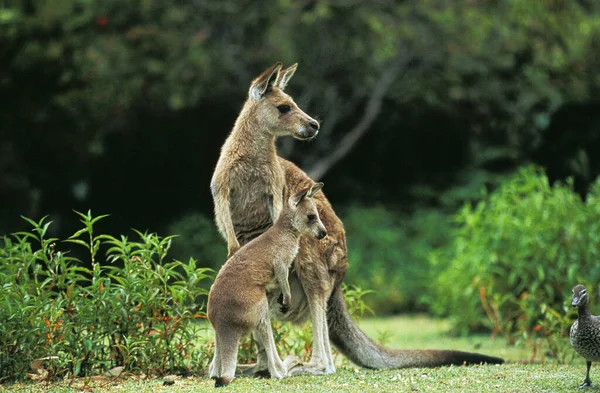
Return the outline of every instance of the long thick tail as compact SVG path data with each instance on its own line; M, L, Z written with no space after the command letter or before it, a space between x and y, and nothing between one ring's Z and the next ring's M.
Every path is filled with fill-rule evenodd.
M450 350L399 350L389 349L376 344L362 332L348 313L341 288L337 287L329 299L327 315L330 339L338 350L354 363L362 367L374 369L385 369L419 367L433 367L449 365L468 365L485 363L490 364L501 364L505 361L500 358L474 353Z

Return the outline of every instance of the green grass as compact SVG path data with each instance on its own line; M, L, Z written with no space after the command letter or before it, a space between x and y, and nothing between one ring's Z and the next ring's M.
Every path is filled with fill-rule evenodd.
M522 364L518 360L528 360L529 354L525 349L509 346L500 338L491 339L486 335L480 335L456 338L448 335L449 325L446 321L433 320L423 315L386 318L366 318L360 321L360 327L376 341L386 332L384 341L389 347L404 348L441 348L474 351L503 357L510 362L500 366L446 367L430 369L420 368L397 370L367 370L351 365L339 355L335 357L340 365L335 375L321 376L302 376L279 380L261 380L249 378L235 379L230 386L217 390L221 392L364 392L547 392L574 392L585 375L585 365L578 357L573 365L537 364ZM214 381L199 377L185 378L173 377L174 385L164 386L164 379L138 380L132 376L125 379L101 379L90 381L85 388L82 380L49 384L41 383L30 383L6 386L4 391L17 392L61 392L68 393L85 391L102 392L168 393L213 391ZM600 369L592 368L591 379L600 385ZM591 391L600 391L595 388Z
M530 353L526 348L509 345L502 337L497 336L493 338L485 334L456 337L450 334L451 324L448 320L433 319L425 315L411 315L409 316L399 316L384 318L364 318L359 321L359 326L366 334L377 342L393 348L418 349L453 349L474 352L479 352L489 355L497 356L512 361L527 361L530 357Z

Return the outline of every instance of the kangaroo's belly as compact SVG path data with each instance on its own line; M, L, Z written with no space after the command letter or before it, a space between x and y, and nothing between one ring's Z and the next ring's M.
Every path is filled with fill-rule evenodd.
M237 238L241 245L245 244L258 236L267 230L272 224L272 222L268 206L268 202L266 194L261 198L251 198L247 196L240 198L232 198L231 205L232 221Z

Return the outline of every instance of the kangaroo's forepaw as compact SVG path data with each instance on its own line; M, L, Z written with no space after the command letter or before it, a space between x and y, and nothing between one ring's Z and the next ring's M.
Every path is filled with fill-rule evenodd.
M240 248L240 246L233 246L229 248L228 247L228 252L227 259L231 258Z
M280 304L280 311L283 313L287 313L289 310L289 306L291 303L291 298L289 295L285 296L282 292L276 301Z

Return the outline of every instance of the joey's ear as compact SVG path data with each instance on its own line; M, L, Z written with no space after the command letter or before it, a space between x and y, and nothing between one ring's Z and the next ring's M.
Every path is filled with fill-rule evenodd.
M296 207L307 195L310 190L310 188L306 188L296 193L289 198L289 202L291 206Z
M249 95L253 98L257 100L261 99L268 91L272 86L277 86L279 78L279 73L282 67L282 62L278 62L265 71L253 81L250 88Z
M278 86L281 90L284 90L290 80L296 71L299 63L295 63L295 64L289 67L284 70L280 71L279 75L279 79Z
M324 184L325 183L319 182L317 183L315 183L310 189L307 194L307 197L312 198L317 192L323 188Z

